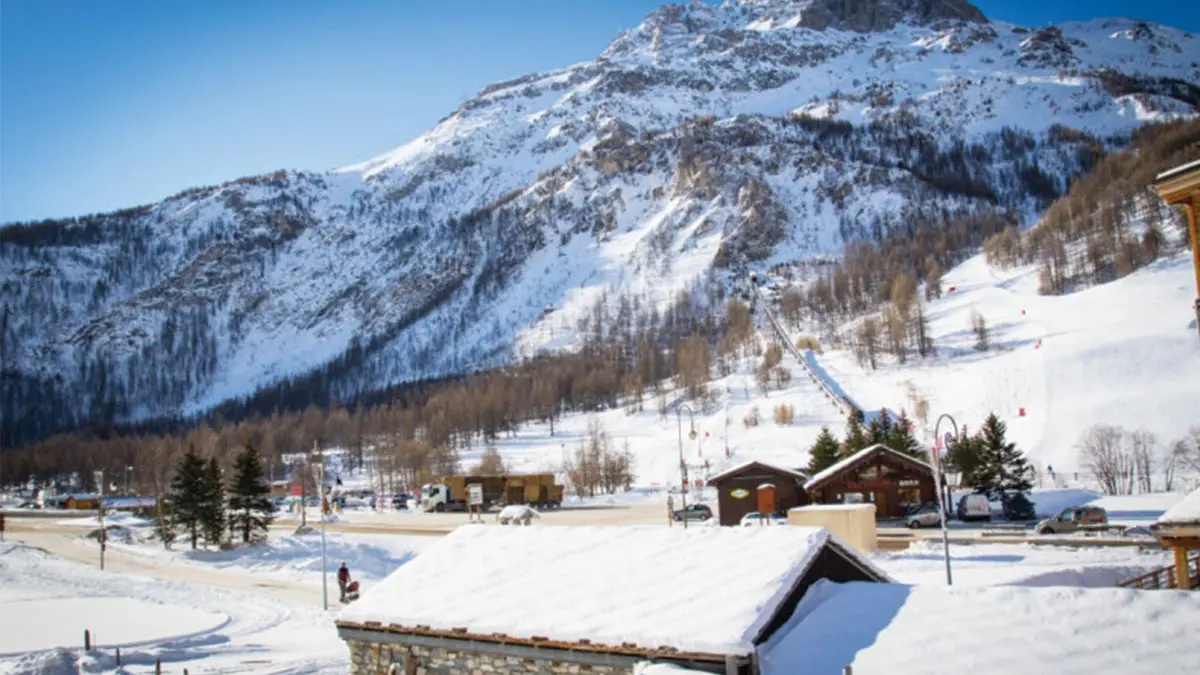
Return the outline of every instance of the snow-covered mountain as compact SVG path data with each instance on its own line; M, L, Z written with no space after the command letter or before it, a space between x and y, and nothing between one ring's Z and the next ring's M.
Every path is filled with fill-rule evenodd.
M596 60L491 85L413 142L365 162L324 174L285 171L186 191L158 203L105 215L9 226L0 231L4 439L7 443L96 420L126 420L197 412L297 377L336 398L417 378L450 374L573 343L583 316L622 299L644 312L665 307L679 291L746 270L834 254L849 240L877 237L924 214L1004 208L1030 218L1094 159L1094 148L1146 122L1200 112L1200 38L1177 29L1120 18L1029 29L990 20L961 0L760 0L714 5L665 6L619 37Z

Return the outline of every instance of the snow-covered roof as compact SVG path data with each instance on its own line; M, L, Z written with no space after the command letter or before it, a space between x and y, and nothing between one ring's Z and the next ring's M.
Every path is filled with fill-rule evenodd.
M834 476L850 466L879 450L889 453L908 462L917 464L932 471L932 467L928 463L892 449L884 444L875 444L865 448L850 456L811 476L805 484L805 489L810 489Z
M847 664L857 673L887 673L891 675L1008 675L1018 673L1072 675L1179 673L1195 671L1197 660L1195 629L1200 623L1200 593L1059 587L992 586L978 587L911 586L852 582L840 585L821 580L811 587L790 621L759 650L762 675L841 675Z
M1161 173L1156 177L1156 181L1159 181L1189 172L1193 170L1200 169L1200 160L1196 160L1167 170Z
M861 568L868 577L888 581L888 577L823 528L801 527L749 528L669 528L653 526L553 526L523 527L460 527L410 561L341 612L337 621L345 628L371 628L370 621L413 633L460 635L465 639L499 639L545 641L655 651L663 649L695 654L740 655L749 654L782 604L791 597L816 555L829 545Z
M790 475L800 480L805 480L807 477L804 473L791 469L781 467L765 462L757 460L751 460L740 464L708 478L709 484L739 473L748 468L755 465L768 469L772 471Z
M1200 525L1200 488L1187 495L1184 499L1168 510L1156 521L1156 525Z
M789 509L789 512L796 511L840 511L869 510L874 511L876 507L873 503L842 503L838 504L813 504L805 506L799 506Z

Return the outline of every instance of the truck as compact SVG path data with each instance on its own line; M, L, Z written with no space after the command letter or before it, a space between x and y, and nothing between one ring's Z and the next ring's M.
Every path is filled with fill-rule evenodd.
M452 511L465 511L468 505L469 485L481 485L484 511L498 505L527 504L536 508L555 508L561 505L565 487L556 483L554 474L504 474L500 475L460 475L444 477L439 482L422 485L420 499L422 510L435 512Z

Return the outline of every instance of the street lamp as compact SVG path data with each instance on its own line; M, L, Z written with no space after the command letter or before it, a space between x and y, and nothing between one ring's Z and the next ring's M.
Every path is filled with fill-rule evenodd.
M312 473L315 480L320 498L321 532L322 589L323 597L323 608L327 611L328 605L326 546L326 522L324 504L324 454L318 450L315 441L312 455L318 456L319 461L311 464Z
M947 464L943 468L943 462L938 455L938 450L943 441L943 437L939 434L941 422L948 420L957 434L959 428L950 414L942 414L935 424L935 442L932 458L932 466L935 472L935 488L939 493L939 500L942 504L940 518L942 533L947 582L947 586L952 585L952 578L949 546L947 518L949 509L949 496L943 501L941 494L944 490L948 494L953 482L953 487L957 487L961 479L961 473L957 467ZM944 437L947 453L951 442L956 438L949 433Z
M104 484L103 470L94 470L94 478L97 485L97 502L99 526L100 556L99 561L101 570L104 570L104 561L106 546L106 533L104 525L103 500Z
M127 465L125 468L125 494L127 497L131 495L130 488L130 478L134 468L132 465Z
M690 422L689 440L694 440L696 436L694 424L694 412L688 405L680 403L677 407L677 416L679 439L679 455L682 487L681 496L683 511L683 517L681 518L684 528L687 529L688 519L686 510L687 506L686 497L688 486L688 477L686 463L684 458L682 424L682 411L685 409L689 412Z

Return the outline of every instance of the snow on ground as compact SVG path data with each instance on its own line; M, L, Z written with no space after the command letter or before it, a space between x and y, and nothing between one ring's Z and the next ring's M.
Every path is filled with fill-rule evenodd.
M189 565L251 574L255 576L316 585L321 584L321 536L319 531L306 534L283 534L273 531L264 545L236 548L229 550L190 550L189 542L178 540L169 552L147 532L140 540L132 543L111 542L109 546L123 551L153 559L161 565ZM433 537L397 534L348 534L328 532L326 536L326 561L331 584L340 562L346 562L354 578L367 583L378 582L409 561L424 547L437 540Z
M48 673L117 672L112 647L121 646L123 667L119 672L139 675L153 672L156 658L162 661L166 672L195 672L319 674L345 673L348 667L348 650L338 638L330 616L319 609L194 584L153 579L97 569L51 556L38 550L13 543L0 544L0 668L3 675L44 675ZM90 654L82 654L83 629L90 629L101 649Z
M801 672L816 675L840 675L848 664L857 673L886 673L898 675L1009 675L1013 673L1054 673L1058 675L1096 675L1102 673L1137 675L1196 671L1195 627L1200 620L1200 593L1114 589L981 588L886 585L857 582L841 585L820 581L810 589L787 625L767 642L761 660L764 675L788 675Z
M887 359L875 373L863 370L848 350L828 350L818 358L825 369L860 405L869 410L911 408L908 395L910 385L930 403L930 423L946 412L974 432L991 411L1008 424L1009 438L1030 456L1043 474L1053 465L1060 486L1081 486L1080 472L1084 471L1076 445L1083 433L1097 422L1154 432L1163 443L1171 443L1197 422L1195 402L1200 401L1200 353L1190 308L1195 293L1190 256L1178 254L1122 279L1062 296L1038 295L1036 268L1026 267L1004 271L990 268L980 254L944 275L942 298L927 303L926 311L938 357L900 366ZM989 324L991 348L987 352L975 351L971 312L978 311Z
M1065 547L1022 544L981 543L973 545L950 545L951 568L954 584L962 586L1010 585L1110 587L1122 580L1132 578L1170 563L1170 554L1162 551L1140 551L1135 547ZM923 539L915 542L906 550L897 552L878 551L870 555L870 560L902 584L945 584L945 573L943 547L939 540Z

